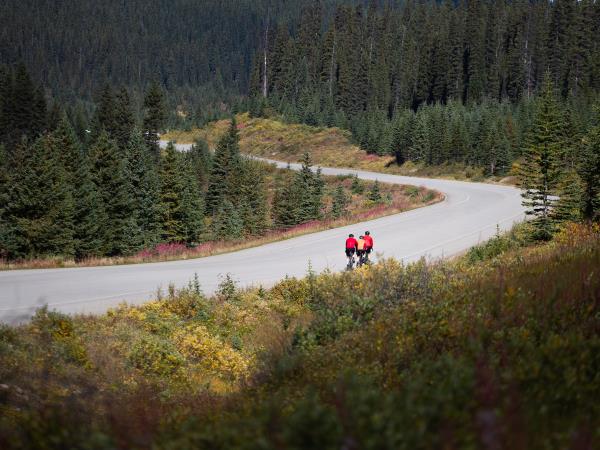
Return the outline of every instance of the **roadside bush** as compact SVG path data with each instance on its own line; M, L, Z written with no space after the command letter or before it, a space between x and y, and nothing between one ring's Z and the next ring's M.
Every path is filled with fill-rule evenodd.
M155 375L163 377L177 375L184 363L184 359L174 346L167 340L153 335L143 335L133 344L128 354L128 359L132 366L140 370L147 375Z

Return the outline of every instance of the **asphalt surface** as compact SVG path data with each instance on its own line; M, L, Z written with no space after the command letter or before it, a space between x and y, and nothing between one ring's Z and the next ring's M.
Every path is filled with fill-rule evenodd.
M36 308L47 304L50 308L66 313L102 313L124 301L136 305L155 297L158 289L165 291L170 283L179 286L186 285L197 273L205 294L213 293L224 275L231 274L240 286L268 286L287 276L304 277L310 265L317 272L327 269L338 271L345 269L344 242L349 233L359 234L369 229L374 238L375 258L393 257L410 263L423 257L433 259L455 255L493 236L497 229L506 230L524 218L519 189L507 186L399 176L355 170L323 167L323 175L355 174L366 180L421 186L437 190L445 194L445 200L434 205L358 224L312 234L231 253L190 260L130 265L60 269L0 271L0 322L17 323L28 319ZM286 167L288 163L276 163L281 167ZM300 166L291 164L294 170Z

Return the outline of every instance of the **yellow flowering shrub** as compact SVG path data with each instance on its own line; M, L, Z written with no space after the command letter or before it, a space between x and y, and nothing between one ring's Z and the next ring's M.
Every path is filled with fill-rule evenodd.
M216 375L224 375L230 378L237 379L249 374L250 361L230 346L211 334L205 326L201 325L190 325L174 333L173 338L175 344L180 353L189 361L204 370Z

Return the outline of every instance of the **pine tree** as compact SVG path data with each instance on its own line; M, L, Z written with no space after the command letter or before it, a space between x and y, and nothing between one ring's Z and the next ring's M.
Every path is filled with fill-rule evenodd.
M244 165L242 173L241 187L241 193L239 201L239 211L245 233L249 235L258 235L265 231L267 227L267 194L263 172L263 169L260 164L248 160Z
M149 248L157 244L160 240L161 233L160 182L156 164L155 165L152 157L139 130L134 130L128 143L127 152L128 176L131 184L133 197L132 214L136 221L140 234L139 238L135 239L138 247Z
M344 188L340 183L336 188L333 198L332 208L331 215L335 220L347 214L347 208L349 201Z
M203 230L204 212L204 206L198 183L188 154L184 157L180 158L182 179L181 205L182 219L184 228L185 242L189 245L199 242L201 234Z
M583 192L583 186L582 181L578 174L573 169L568 169L561 174L557 187L558 199L552 212L552 218L558 223L568 221L578 221L581 219Z
M375 180L369 192L368 198L371 202L376 203L381 203L383 199L382 198L379 184L378 180Z
M98 140L103 130L107 133L109 138L114 139L116 138L117 121L116 114L116 107L114 95L112 88L106 83L98 95L97 105L93 120L92 133L91 137L94 142Z
M16 151L20 154L12 162L20 161L12 167L13 171L5 209L5 218L9 223L10 235L6 250L9 258L39 257L60 255L72 258L74 254L73 198L66 179L65 171L55 150L56 146L52 141L52 137L48 136L37 140L31 147L22 143Z
M166 119L165 103L164 94L157 82L152 82L148 89L144 101L145 112L143 122L143 131L148 149L155 155L157 160L160 153L159 140L159 134L163 127Z
M552 215L560 172L558 161L559 148L562 140L560 132L561 120L553 90L553 84L548 73L545 79L539 108L536 119L528 140L527 146L524 150L524 161L520 170L520 185L523 190L523 204L526 208L526 214L533 217L533 224L535 228L535 237L544 240L550 238L554 230L554 223Z
M34 85L27 70L23 64L18 64L16 68L10 94L6 102L6 114L9 120L9 135L13 136L12 142L17 142L24 136L32 140L36 138L37 134L35 129L36 102L36 94Z
M226 199L220 206L213 220L213 233L216 239L225 240L238 239L242 237L244 225L239 213L235 206L228 200Z
M300 224L307 221L319 219L321 215L323 191L324 189L324 183L322 179L320 169L314 174L312 170L312 161L309 153L305 152L301 160L302 166L301 170L296 174L295 185L295 190L302 193L298 207L298 220Z
M119 147L124 152L131 138L131 137L135 123L130 100L129 95L126 89L122 88L115 96L115 103L114 118L115 122L114 127L114 136L112 136L116 141Z
M299 206L303 195L307 194L298 190L297 185L290 177L283 177L283 179L279 182L273 199L272 210L272 216L274 225L278 228L288 228L301 223Z
M239 139L236 122L233 118L228 131L221 138L216 148L212 163L212 166L206 198L206 207L207 213L212 214L217 211L225 198L233 199L239 187L239 174L236 169L239 169Z
M120 152L115 142L110 139L106 131L102 131L97 141L90 150L91 169L94 183L103 201L106 213L107 223L101 224L106 233L107 239L106 252L108 256L127 254L139 247L138 238L140 234L133 212L133 202L131 185L127 171L127 160Z
M161 160L160 169L160 179L161 183L160 202L162 217L162 222L161 226L162 234L162 240L168 242L185 242L187 237L187 232L183 215L182 198L183 184L178 155L173 144L169 143Z
M90 172L90 163L88 158L82 155L75 173L74 186L74 217L75 231L74 235L75 247L75 259L80 260L87 258L103 256L108 251L109 237L105 228L105 224L109 223L106 213L103 199L99 192Z
M352 181L351 190L352 194L362 194L364 191L364 186L358 177L359 176L354 176Z
M596 124L588 131L583 140L581 155L581 159L578 170L582 183L582 215L587 220L600 220L600 105L596 105Z

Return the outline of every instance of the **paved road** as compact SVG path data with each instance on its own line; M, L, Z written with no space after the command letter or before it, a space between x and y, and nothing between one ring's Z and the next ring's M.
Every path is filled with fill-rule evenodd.
M133 265L84 268L8 271L0 272L0 320L11 323L27 320L36 307L46 304L51 308L67 313L101 313L123 301L141 303L153 297L160 286L164 291L170 282L180 287L185 284L197 273L206 293L213 293L223 275L229 273L243 286L260 285L267 286L286 276L302 276L306 274L309 261L316 272L328 268L334 271L342 270L345 265L343 250L344 238L351 232L358 234L368 229L374 237L376 251L387 257L394 257L407 262L414 261L422 257L435 258L451 256L491 237L498 227L503 231L524 218L519 191L511 187L494 185L398 176L347 169L323 168L325 175L354 174L367 180L423 186L441 191L447 196L443 202L427 207L354 225L304 236L237 252L192 260ZM278 163L282 168L288 164Z

